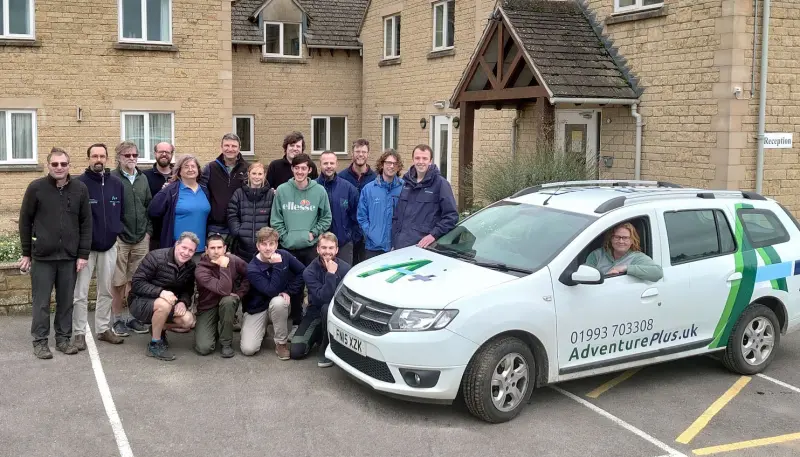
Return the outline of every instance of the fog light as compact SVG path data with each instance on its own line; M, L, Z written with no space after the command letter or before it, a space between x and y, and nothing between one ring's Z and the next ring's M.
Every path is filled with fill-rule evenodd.
M429 388L434 387L437 383L440 375L440 371L432 370L428 370L408 369L400 368L399 370L406 384L415 388Z

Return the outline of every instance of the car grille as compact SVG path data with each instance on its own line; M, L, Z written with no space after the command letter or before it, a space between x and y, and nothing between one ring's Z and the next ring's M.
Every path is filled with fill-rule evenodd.
M375 302L359 295L347 288L343 286L335 297L334 304L334 313L340 319L354 327L369 334L377 336L383 335L389 332L388 322L397 308ZM364 308L359 315L354 318L350 318L350 311L353 300L363 304Z
M330 343L332 351L341 359L346 363L361 372L377 380L389 383L396 383L387 364L383 362L367 357L361 355L355 352L336 341L331 336Z

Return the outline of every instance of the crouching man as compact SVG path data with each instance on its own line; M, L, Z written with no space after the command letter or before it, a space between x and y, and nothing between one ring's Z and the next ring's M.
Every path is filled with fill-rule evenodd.
M166 339L166 328L192 329L195 324L195 318L189 310L195 285L195 265L192 258L199 243L198 237L192 232L182 232L174 246L155 250L147 254L133 276L131 290L127 300L131 314L142 323L151 324L152 338L148 345L146 355L167 361L175 360L175 356L168 350L168 343Z
M257 255L253 257L247 268L247 278L250 284L250 289L244 300L240 347L243 355L253 355L259 351L269 322L273 322L275 350L279 360L290 360L290 351L288 346L290 295L302 292L304 286L303 279L304 265L286 250L278 249L279 236L277 231L270 227L263 227L256 234Z
M198 295L194 350L201 355L211 354L215 349L217 338L219 338L222 357L229 358L234 356L232 345L235 314L242 299L250 288L247 278L247 263L239 257L226 252L223 236L217 233L212 233L207 237L206 250L195 270Z
M338 240L334 233L328 232L320 235L317 247L318 257L307 266L302 276L308 289L308 299L309 303L305 310L302 320L291 342L291 359L301 359L308 355L313 345L320 343L318 363L318 367L330 367L334 363L325 357L325 352L329 340L326 323L329 304L333 297L337 288L351 267L348 263L336 257L338 253Z

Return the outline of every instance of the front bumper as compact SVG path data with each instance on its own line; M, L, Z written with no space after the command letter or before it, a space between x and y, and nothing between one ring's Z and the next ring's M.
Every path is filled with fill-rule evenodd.
M457 396L463 374L470 359L478 348L476 344L446 329L436 331L414 332L393 332L380 336L371 335L361 331L338 319L334 313L328 313L328 330L331 343L326 350L326 356L351 376L376 390L389 395L415 401L432 402L450 402ZM408 385L400 373L400 369L419 369L439 372L438 380L433 387L419 388ZM361 341L364 356L336 341L334 334L336 327Z

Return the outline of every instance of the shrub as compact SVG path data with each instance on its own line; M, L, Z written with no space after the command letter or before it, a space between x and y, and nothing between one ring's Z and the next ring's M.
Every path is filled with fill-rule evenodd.
M22 253L18 234L0 234L0 263L16 262L21 258Z

